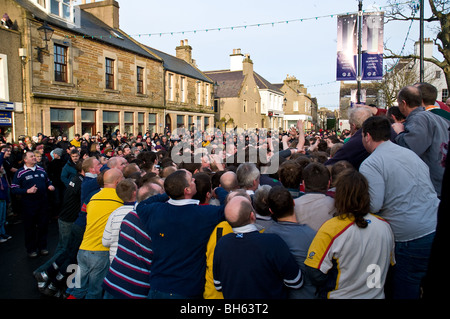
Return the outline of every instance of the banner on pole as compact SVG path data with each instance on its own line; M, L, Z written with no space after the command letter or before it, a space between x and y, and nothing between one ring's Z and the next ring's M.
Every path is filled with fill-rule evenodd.
M382 12L376 12L372 13L365 13L363 16L362 43L362 68L361 70L362 80L381 80L383 76L383 51L384 13Z
M358 52L357 47L357 13L352 15L346 15L338 16L337 21L337 70L336 77L337 81L355 81L357 76L357 56Z
M376 12L374 13L364 13L362 27L362 45L361 49L362 53L361 80L377 80L382 79L383 73L383 43L384 21L384 12ZM336 81L357 81L358 66L358 35L357 14L337 16L337 64Z

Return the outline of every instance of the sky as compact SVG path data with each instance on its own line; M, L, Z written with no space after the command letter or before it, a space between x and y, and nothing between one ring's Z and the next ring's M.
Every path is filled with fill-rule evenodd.
M180 45L180 40L187 39L192 49L192 55L201 71L229 69L229 56L235 49L240 48L243 54L249 54L254 64L254 70L271 83L282 83L287 75L294 76L307 88L312 97L316 97L320 107L339 108L339 82L336 82L336 67L337 23L336 15L358 12L358 0L276 0L228 0L224 1L176 0L164 1L142 0L117 0L120 7L120 28L139 42L175 56L175 47ZM385 46L400 54L411 22L390 22L385 24L384 37ZM414 42L419 40L419 21L412 24L406 44L404 53L413 53ZM388 1L384 0L363 1L363 10L372 11L384 11ZM435 31L425 26L425 37L435 38ZM425 18L429 13L429 6L425 0ZM406 4L407 0L395 0ZM248 26L245 28L235 28L238 26Z

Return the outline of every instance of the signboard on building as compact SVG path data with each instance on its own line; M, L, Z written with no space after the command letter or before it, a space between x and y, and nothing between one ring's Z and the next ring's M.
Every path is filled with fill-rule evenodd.
M0 126L11 126L12 124L12 119L11 112L5 111L0 111Z

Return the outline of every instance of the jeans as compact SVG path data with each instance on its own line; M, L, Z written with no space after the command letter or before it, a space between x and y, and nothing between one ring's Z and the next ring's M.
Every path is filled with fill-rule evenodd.
M433 233L411 241L405 242L395 242L395 256L396 264L393 269L393 299L420 299L420 288L421 282L426 273L432 245L434 239L435 233Z
M73 296L78 299L103 299L103 292L102 283L108 271L110 263L109 260L109 251L90 251L79 249L77 257L80 275L80 287L75 287L72 292Z

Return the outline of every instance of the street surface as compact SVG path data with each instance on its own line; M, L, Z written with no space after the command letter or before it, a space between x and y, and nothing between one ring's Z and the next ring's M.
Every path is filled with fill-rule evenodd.
M58 225L57 220L52 219L49 225L48 238L48 244L49 256L42 256L32 259L27 256L24 241L24 227L23 223L15 224L10 224L6 226L6 233L13 237L6 242L0 244L0 299L46 299L48 298L40 294L37 287L37 283L32 273L36 269L48 260L52 256L57 244L58 238Z

